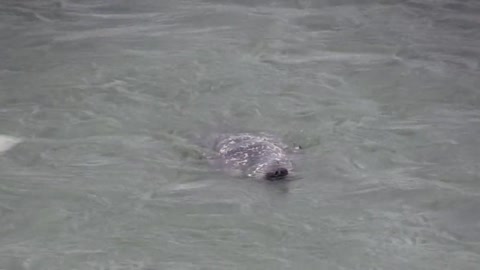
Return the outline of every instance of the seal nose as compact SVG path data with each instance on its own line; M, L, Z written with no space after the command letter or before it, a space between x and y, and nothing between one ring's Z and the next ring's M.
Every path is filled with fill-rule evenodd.
M268 173L267 172L266 178L272 180L282 178L287 176L289 172L288 171L286 168L277 168L272 171Z

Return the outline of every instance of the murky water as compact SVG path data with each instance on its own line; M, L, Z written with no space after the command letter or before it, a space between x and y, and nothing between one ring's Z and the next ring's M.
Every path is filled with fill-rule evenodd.
M404 1L226 0L192 1L119 0L9 1L0 2L0 134L11 137L1 137L0 174L0 269L384 269L478 269L480 262L480 68L480 1ZM189 137L232 127L238 130L266 131L280 135L289 143L302 145L306 149L299 167L300 179L289 183L269 183L229 177L210 169Z

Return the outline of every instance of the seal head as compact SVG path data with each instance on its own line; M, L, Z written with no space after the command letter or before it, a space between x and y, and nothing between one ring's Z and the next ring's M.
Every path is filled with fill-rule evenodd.
M285 178L293 168L292 162L286 150L286 146L278 140L270 136L262 136L245 133L234 135L227 135L220 138L215 145L214 149L220 162L223 166L225 170L235 175L242 175L250 177L267 179L268 180L276 180Z

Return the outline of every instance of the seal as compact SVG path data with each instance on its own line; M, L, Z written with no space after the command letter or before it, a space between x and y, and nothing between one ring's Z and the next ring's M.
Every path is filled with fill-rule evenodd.
M223 170L233 175L251 177L259 179L276 180L285 178L293 170L293 163L288 150L288 146L275 137L270 135L264 134L239 133L237 134L224 134L218 137L214 143L213 148L213 156L210 160L221 166Z

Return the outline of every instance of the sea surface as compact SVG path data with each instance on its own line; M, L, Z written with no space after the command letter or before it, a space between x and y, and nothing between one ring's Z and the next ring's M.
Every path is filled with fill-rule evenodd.
M2 0L0 9L0 270L214 270L219 269L434 270L479 270L480 262L480 0L76 0ZM232 131L270 132L303 149L294 181L274 183L230 177L209 167L195 139L207 133Z

